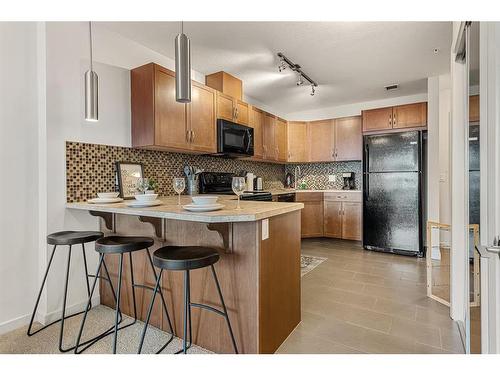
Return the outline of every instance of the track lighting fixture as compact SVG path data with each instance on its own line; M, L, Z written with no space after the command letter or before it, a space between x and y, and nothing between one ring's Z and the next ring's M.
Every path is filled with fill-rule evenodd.
M297 80L296 85L299 86L303 85L305 79L310 84L312 89L311 96L314 96L315 92L315 88L319 85L307 75L302 69L300 65L294 63L284 55L280 52L276 54L280 59L278 67L279 72L283 71L288 67L294 72L296 72L298 77Z

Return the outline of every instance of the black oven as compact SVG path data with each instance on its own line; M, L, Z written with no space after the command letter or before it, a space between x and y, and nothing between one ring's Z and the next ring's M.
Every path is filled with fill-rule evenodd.
M254 147L253 128L221 119L217 119L217 155L233 158L240 157L249 157L254 155Z

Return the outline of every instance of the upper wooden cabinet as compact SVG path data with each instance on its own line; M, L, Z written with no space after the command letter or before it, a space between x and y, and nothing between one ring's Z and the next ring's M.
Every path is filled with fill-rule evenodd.
M370 110L362 111L363 132L372 131L385 130L392 129L392 106L387 108L382 108Z
M190 138L190 148L197 151L211 153L216 151L216 141L215 108L215 90L193 81L192 86L192 99L191 103L187 104L187 128L191 131Z
M288 142L287 146L288 154L287 162L303 162L308 160L309 149L308 145L307 130L307 123L299 121L292 121L288 123L288 134L287 138Z
M132 143L133 147L140 147L185 152L199 152L207 153L216 152L215 100L216 96L215 90L195 82L192 83L192 101L188 104L178 103L175 99L175 73L158 65L152 63L131 70L131 101Z
M469 96L469 122L479 122L480 118L480 106L479 95L472 95L474 96Z
M370 132L397 129L414 128L427 127L427 102L420 102L422 103L417 103L362 111L362 122L363 132Z
M309 122L307 126L308 130L309 148L310 149L308 161L313 162L330 161L334 160L334 120L321 120L319 121L315 121Z
M249 119L249 105L241 101L221 92L217 92L217 118L226 119L226 120L245 125L248 125Z
M392 126L394 129L405 128L410 128L427 126L427 102L422 102L424 103L419 103L404 105L393 107L392 122Z
M220 71L206 76L205 81L206 85L216 90L232 97L239 100L242 100L243 89L241 80L224 71Z
M264 118L262 134L263 134L263 158L266 160L277 160L276 145L275 141L276 127L276 116L272 115L268 113L264 113Z
M262 159L264 155L263 152L263 130L264 116L264 112L256 107L251 106L249 110L249 126L254 129L254 158L258 159Z
M277 149L276 152L276 161L286 162L287 160L287 121L280 118L276 118L275 144Z
M335 161L341 161L362 160L362 124L361 116L354 116L352 117L338 118L334 120L334 132L335 154Z

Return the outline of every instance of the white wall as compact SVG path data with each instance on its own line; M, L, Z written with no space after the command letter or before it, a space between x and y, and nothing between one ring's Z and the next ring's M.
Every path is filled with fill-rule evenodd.
M397 97L378 100L336 106L306 111L294 112L285 114L284 116L287 120L302 121L306 121L326 119L344 117L360 115L362 110L393 106L396 105L407 104L427 101L427 93Z
M2 175L0 182L0 240L0 333L26 324L34 303L38 279L37 220L38 183L37 178L38 105L37 76L37 24L32 23L0 23L0 104L0 168Z

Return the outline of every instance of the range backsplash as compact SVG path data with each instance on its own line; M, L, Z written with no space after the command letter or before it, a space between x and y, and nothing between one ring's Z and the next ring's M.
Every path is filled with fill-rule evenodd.
M361 189L362 183L362 163L357 161L350 161L348 162L313 163L303 164L289 164L285 166L285 173L291 173L294 177L294 170L297 165L300 167L301 171L299 180L299 184L305 182L307 186L307 189L341 189L343 184L342 173L345 172L354 172L355 176L355 185L356 189ZM336 182L328 182L328 175L336 175Z
M191 165L207 171L222 172L235 172L244 171L251 172L258 176L263 178L263 189L283 188L285 166L277 164L230 159L216 157L184 154L93 144L74 142L66 142L66 166L67 202L83 201L97 196L97 192L115 191L115 177L116 169L115 162L120 161L143 163L145 177L154 178L158 183L157 192L161 195L173 195L172 178L184 176L183 169L185 165Z

